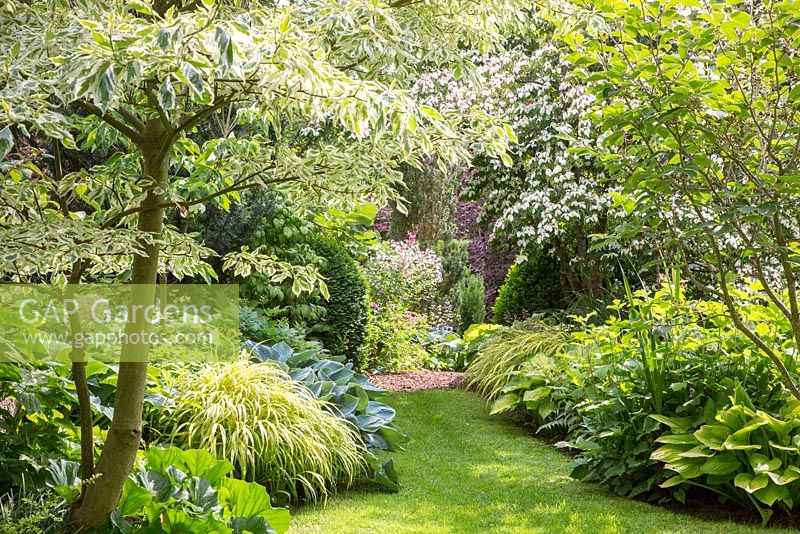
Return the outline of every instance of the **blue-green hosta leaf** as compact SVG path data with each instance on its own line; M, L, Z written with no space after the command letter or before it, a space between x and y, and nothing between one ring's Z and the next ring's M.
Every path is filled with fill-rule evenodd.
M753 475L749 473L739 473L734 480L734 485L750 493L752 493L767 486L770 481L769 477L765 474Z
M364 456L372 473L370 479L391 491L397 491L400 489L398 477L392 459L382 464L381 460L371 453L364 454Z
M188 477L186 473L175 465L171 465L166 468L166 473L177 485L181 485Z
M247 518L239 517L233 517L228 521L228 525L234 534L275 534L276 531L271 528L268 522L264 517L258 516L252 516Z
M188 483L186 488L188 495L188 500L191 504L204 512L209 512L215 515L220 515L222 511L219 501L218 494L209 481L198 477L193 477Z
M354 413L359 403L359 397L345 393L336 397L334 401L338 416L345 418Z
M377 432L385 423L382 418L367 414L353 416L354 422L359 429L366 432Z
M368 451L373 451L377 449L382 450L389 450L389 444L385 438L381 434L377 432L362 432L361 436L366 446Z
M293 369L289 371L290 376L295 380L299 381L304 382L308 379L310 379L316 383L316 377L313 376L313 369L309 368L299 368L297 369Z
M701 466L701 470L704 474L717 475L727 475L735 472L741 468L741 464L734 454L729 452L723 452L706 460Z
M157 501L164 502L170 498L173 488L171 480L166 476L152 470L141 469L134 475L134 479L139 486L145 489L154 496Z
M24 408L27 413L31 414L42 413L43 409L41 401L38 395L30 392L21 384L15 383L11 385L14 392L14 396L18 403Z
M109 419L109 420L113 419L114 411L113 407L107 406L103 404L100 398L94 395L90 395L90 403L93 409Z
M160 516L162 531L177 534L189 534L201 532L205 534L229 534L230 530L226 524L220 521L206 516L202 518L191 516L181 509L167 507Z
M130 534L134 532L135 528L133 524L126 520L119 509L115 509L110 515L110 522L117 530L123 534Z
M49 466L46 470L46 478L45 482L47 486L55 490L59 495L70 503L74 501L80 493L80 487L82 482L79 476L80 470L80 463L61 459L56 460L51 458L49 461Z
M234 516L248 518L246 517L259 516L264 517L272 528L279 534L288 531L290 516L289 511L282 508L273 508L265 488L257 483L228 478L223 481L222 486L226 491L224 498L228 508Z
M396 411L389 406L383 403L375 401L369 401L367 406L366 413L379 418L386 423L392 422L396 415Z
M388 445L388 451L395 451L399 449L399 445L408 441L408 435L401 430L392 426L384 426L378 431L380 435L384 437Z
M286 362L292 355L294 351L289 345L284 342L280 342L270 347L276 353L277 357L275 358L279 361Z

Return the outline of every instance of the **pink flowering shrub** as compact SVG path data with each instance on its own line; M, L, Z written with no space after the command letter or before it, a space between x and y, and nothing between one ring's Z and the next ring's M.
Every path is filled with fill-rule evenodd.
M369 289L370 309L366 344L367 348L366 363L369 368L382 371L393 371L423 368L429 363L430 357L423 346L428 332L452 322L452 311L438 301L438 289L443 280L442 260L434 251L422 249L412 232L405 241L388 241L376 247L370 255L364 269Z

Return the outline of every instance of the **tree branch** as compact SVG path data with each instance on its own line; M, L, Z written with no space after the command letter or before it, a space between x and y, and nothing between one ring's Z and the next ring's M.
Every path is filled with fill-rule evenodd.
M91 114L99 118L117 130L138 145L142 140L142 134L111 115L105 112L97 106L85 100L78 100L74 102L80 107Z

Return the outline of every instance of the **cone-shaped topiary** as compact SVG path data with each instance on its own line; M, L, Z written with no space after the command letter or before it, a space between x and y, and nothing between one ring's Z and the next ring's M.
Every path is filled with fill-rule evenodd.
M352 362L356 368L360 367L368 315L366 299L366 282L357 264L344 246L332 239L318 239L314 245L314 250L323 260L319 273L324 277L330 294L330 300L318 302L326 311L323 321L325 327L315 334L332 354L344 356L348 361Z

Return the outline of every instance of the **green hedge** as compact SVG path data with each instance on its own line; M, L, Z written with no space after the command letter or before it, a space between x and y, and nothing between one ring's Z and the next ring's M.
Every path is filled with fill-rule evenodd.
M483 322L486 314L485 303L485 291L483 277L479 275L470 274L462 279L455 288L456 292L456 299L455 314L458 319L458 332L462 334L473 324L479 324Z
M493 322L500 324L509 325L528 318L534 313L548 310L561 309L565 306L565 298L563 292L558 262L548 255L542 254L537 256L531 256L526 262L512 265L508 272L504 283L501 287L496 301L493 308Z
M356 368L360 367L368 315L366 299L366 282L357 264L344 246L332 239L318 239L314 245L314 250L323 260L320 269L321 276L325 277L330 295L330 301L321 300L317 303L327 310L316 335L332 354L344 356L347 360L352 362Z

